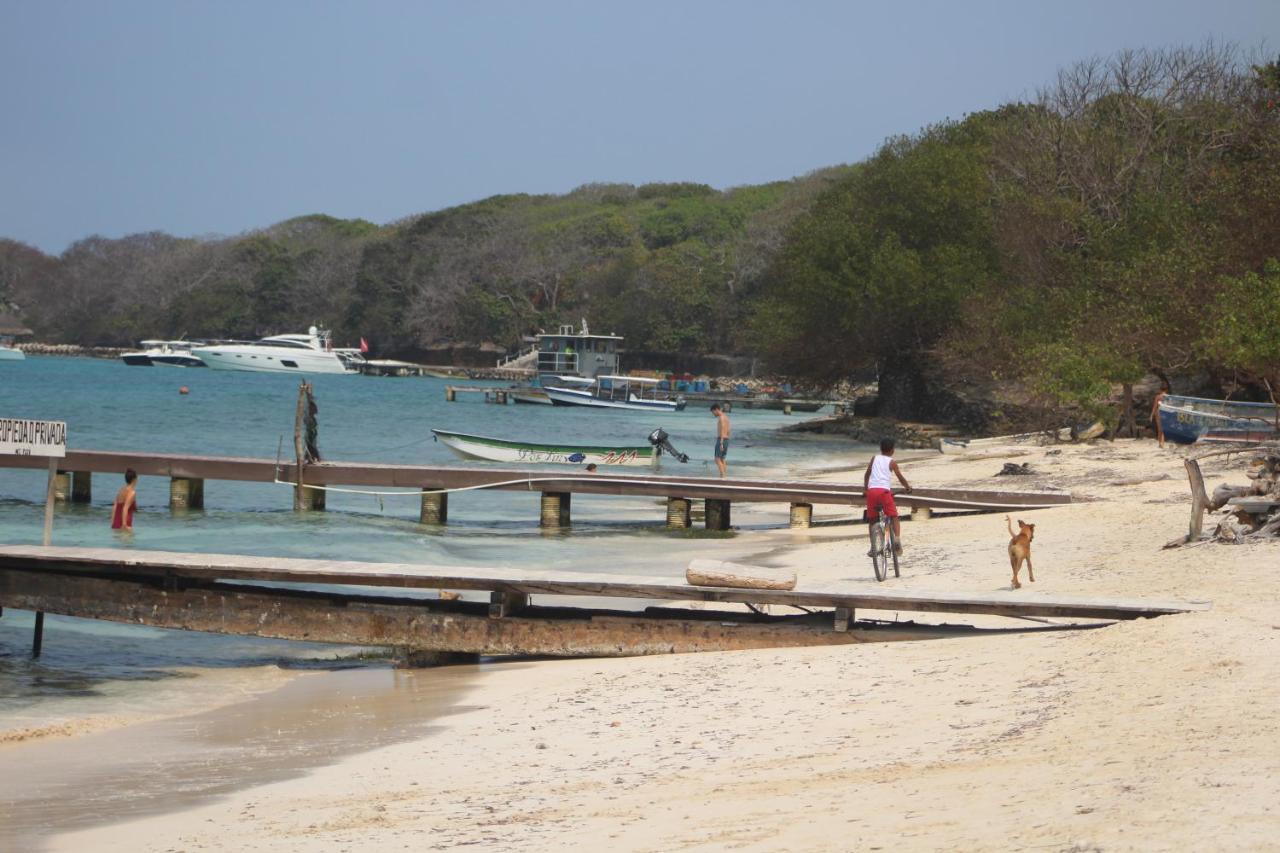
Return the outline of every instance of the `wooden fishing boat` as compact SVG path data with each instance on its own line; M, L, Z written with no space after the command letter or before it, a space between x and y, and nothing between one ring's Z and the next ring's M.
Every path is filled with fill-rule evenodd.
M1221 441L1242 441L1259 440L1258 436L1275 437L1280 431L1276 405L1269 403L1240 402L1183 396L1167 395L1158 405L1158 415L1165 438L1176 443L1189 444L1202 440Z
M1033 432L973 439L941 438L937 449L946 454L957 454L979 449L1014 444L1049 444L1059 441L1067 441L1071 439L1071 427L1064 427L1056 430Z
M672 398L656 388L660 380L653 378L612 375L597 375L594 380L579 379L569 383L570 377L560 377L562 384L544 386L544 390L554 405L593 408L669 412L679 411L685 408L686 402L683 397Z
M642 466L657 467L659 454L653 445L623 446L619 445L599 446L562 443L544 443L510 440L432 429L436 438L464 458L503 462L565 464L585 465L589 463L600 465Z

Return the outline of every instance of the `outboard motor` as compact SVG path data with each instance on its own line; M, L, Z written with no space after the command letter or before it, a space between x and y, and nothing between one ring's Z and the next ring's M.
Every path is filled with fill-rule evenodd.
M688 455L680 452L670 443L668 434L662 428L658 428L649 434L648 439L651 445L655 447L659 455L665 452L682 463L687 463L689 459Z

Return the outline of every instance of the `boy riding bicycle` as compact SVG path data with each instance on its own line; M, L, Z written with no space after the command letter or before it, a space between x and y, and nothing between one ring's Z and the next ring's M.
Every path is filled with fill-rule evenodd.
M866 519L873 522L882 507L885 515L892 520L895 539L895 553L902 554L900 519L893 499L891 473L896 475L906 492L910 492L912 488L903 475L898 465L892 458L895 448L894 439L886 438L880 441L880 453L871 459L864 475L864 487L866 499Z

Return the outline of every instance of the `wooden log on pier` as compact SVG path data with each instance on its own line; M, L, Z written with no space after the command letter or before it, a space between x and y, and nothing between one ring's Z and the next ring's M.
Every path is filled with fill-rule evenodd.
M697 586L723 587L768 590L791 590L795 588L797 580L796 573L791 570L746 565L724 561L701 559L694 559L689 564L686 571L686 579L688 583Z

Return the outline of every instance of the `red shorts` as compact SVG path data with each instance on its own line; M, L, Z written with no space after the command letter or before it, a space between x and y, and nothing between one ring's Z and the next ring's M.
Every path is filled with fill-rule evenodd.
M886 516L892 518L898 517L898 513L891 490L875 488L866 490L866 519L873 520L882 506Z

